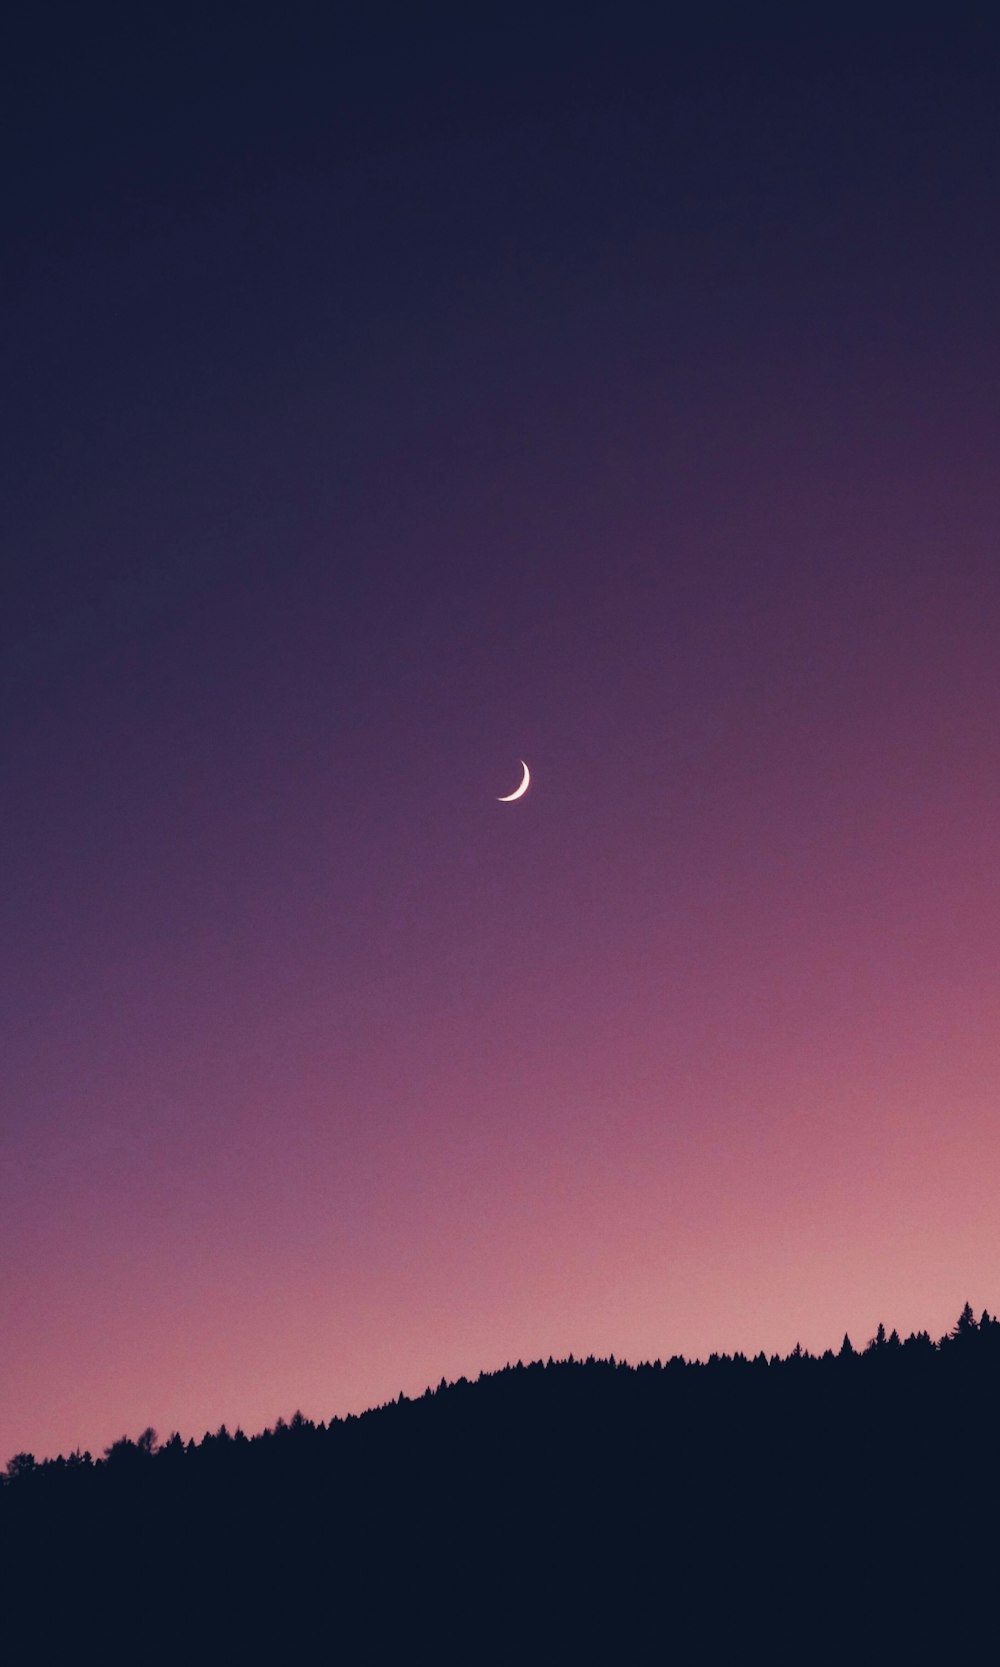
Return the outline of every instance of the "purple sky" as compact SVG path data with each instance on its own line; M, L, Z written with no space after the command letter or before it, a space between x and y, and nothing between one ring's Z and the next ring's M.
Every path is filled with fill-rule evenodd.
M642 1356L863 1342L879 1322L944 1331L962 1307L1000 1304L1000 885L997 135L997 28L810 25L679 32L627 8L504 13L504 25L295 10L265 29L83 31L79 19L19 40L3 444L9 582L2 614L0 1455L100 1447L125 1431L259 1426L297 1407L323 1418L520 1356L595 1352ZM534 781L523 801L501 806L525 758Z

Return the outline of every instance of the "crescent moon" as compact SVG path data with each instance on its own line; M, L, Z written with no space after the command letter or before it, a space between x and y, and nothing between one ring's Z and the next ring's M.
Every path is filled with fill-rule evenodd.
M497 802L511 802L520 799L527 791L530 781L530 773L527 765L522 759L523 778L520 784L515 791L508 795L499 798Z

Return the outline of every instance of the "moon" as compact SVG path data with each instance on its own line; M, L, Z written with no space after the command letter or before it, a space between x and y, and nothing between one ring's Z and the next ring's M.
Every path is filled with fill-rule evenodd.
M522 759L523 778L520 784L515 791L508 795L500 797L497 801L502 803L511 802L520 799L527 791L530 781L530 773L527 765Z

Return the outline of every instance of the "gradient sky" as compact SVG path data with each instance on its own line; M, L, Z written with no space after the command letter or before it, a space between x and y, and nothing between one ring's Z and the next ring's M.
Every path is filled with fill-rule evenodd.
M0 1455L102 1447L124 1432L256 1428L298 1408L321 1419L522 1357L613 1352L631 1358L864 1342L878 1323L944 1332L963 1305L1000 1307L1000 621L997 24L852 22L676 22L627 6L486 10L283 7L258 28L237 8L29 19L14 41L13 188L6 214L2 838L0 1222ZM522 802L499 806L525 758L535 779Z

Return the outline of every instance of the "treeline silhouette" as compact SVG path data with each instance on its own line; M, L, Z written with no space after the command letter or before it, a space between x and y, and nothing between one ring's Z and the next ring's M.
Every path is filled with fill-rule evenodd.
M103 1660L415 1660L730 1659L734 1652L792 1660L968 1660L984 1626L996 1655L1000 1625L992 1616L998 1562L1000 1321L967 1305L947 1337L879 1331L862 1350L845 1337L838 1350L626 1364L613 1358L520 1363L325 1424L297 1414L254 1436L222 1427L198 1440L121 1437L97 1459L84 1451L41 1461L15 1454L0 1492L3 1570L18 1601L0 1632L8 1641L23 1622L31 1659L88 1658L91 1644Z

